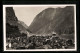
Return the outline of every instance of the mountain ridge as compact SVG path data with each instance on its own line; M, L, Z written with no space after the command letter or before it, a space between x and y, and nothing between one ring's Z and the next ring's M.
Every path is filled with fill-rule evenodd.
M28 26L24 24L26 23L23 22L18 20L18 19L15 14L13 7L6 7L6 33L7 35L5 36L10 37L8 36L12 37L10 36L14 37L21 36L23 33L26 34L27 37L27 32L29 31L26 30Z
M66 6L65 8L48 8L39 13L34 19L30 26L28 27L29 30L32 31L33 33L35 33L35 34L43 34L43 31L44 33L53 32L53 31L57 33L60 34L60 33L65 33L64 31L68 31L69 29L66 28L72 28L72 31L74 31L74 23L73 23L74 22L74 9L73 6ZM49 28L52 28L49 30ZM71 33L74 33L74 32L71 32ZM62 31L60 32L60 30ZM71 30L69 31L70 32ZM66 33L68 33L66 32ZM65 29L65 30L64 30Z
M27 30L28 26L22 21L18 20L18 27L21 33L27 33Z

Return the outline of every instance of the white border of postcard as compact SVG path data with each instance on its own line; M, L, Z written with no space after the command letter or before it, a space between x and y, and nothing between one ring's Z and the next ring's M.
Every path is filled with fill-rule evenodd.
M56 4L58 5L54 4L52 5L3 5L3 49L4 47L3 51L77 51L77 40L76 27L76 4ZM6 19L5 15L6 11L5 12L5 7L32 7L33 6L74 6L74 20L75 32L75 49L27 49L21 50L23 49L19 50L6 50Z

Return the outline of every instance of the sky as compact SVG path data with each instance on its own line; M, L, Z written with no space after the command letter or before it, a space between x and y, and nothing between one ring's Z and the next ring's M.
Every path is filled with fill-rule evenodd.
M66 6L29 6L23 7L19 6L21 7L13 7L13 8L15 12L16 18L17 16L18 20L23 21L28 27L30 25L33 20L36 16L38 14L42 11L47 8L51 8L49 7L54 8L60 7L64 8Z

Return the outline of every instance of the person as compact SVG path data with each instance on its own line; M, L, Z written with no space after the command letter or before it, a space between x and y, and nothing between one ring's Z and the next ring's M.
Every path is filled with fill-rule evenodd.
M9 42L8 47L11 48L11 43L10 44Z

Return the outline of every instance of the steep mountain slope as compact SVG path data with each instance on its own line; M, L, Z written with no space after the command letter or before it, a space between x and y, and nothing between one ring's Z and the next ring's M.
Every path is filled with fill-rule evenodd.
M21 33L27 33L27 29L28 27L24 22L20 21L18 21L18 27Z
M17 25L18 20L16 16L15 15L14 11L12 7L6 7L6 35L7 37L12 36L17 37L15 36L20 36L21 34Z
M28 26L22 21L18 20L18 23L25 27L27 30Z
M15 36L14 37L22 35L22 33L23 33L27 34L27 30L26 30L28 26L27 25L26 26L24 22L23 24L23 22L18 20L12 7L6 7L6 32L7 36L6 34L7 37L11 36Z
M39 13L35 18L31 24L28 28L31 32L32 30L32 33L39 34L48 34L54 31L55 32L59 34L70 34L74 33L74 7L72 6L68 6L64 8L48 8Z
M17 20L18 22L17 16L16 18L15 13L12 7L6 7L6 23L9 23L11 25L17 25Z

